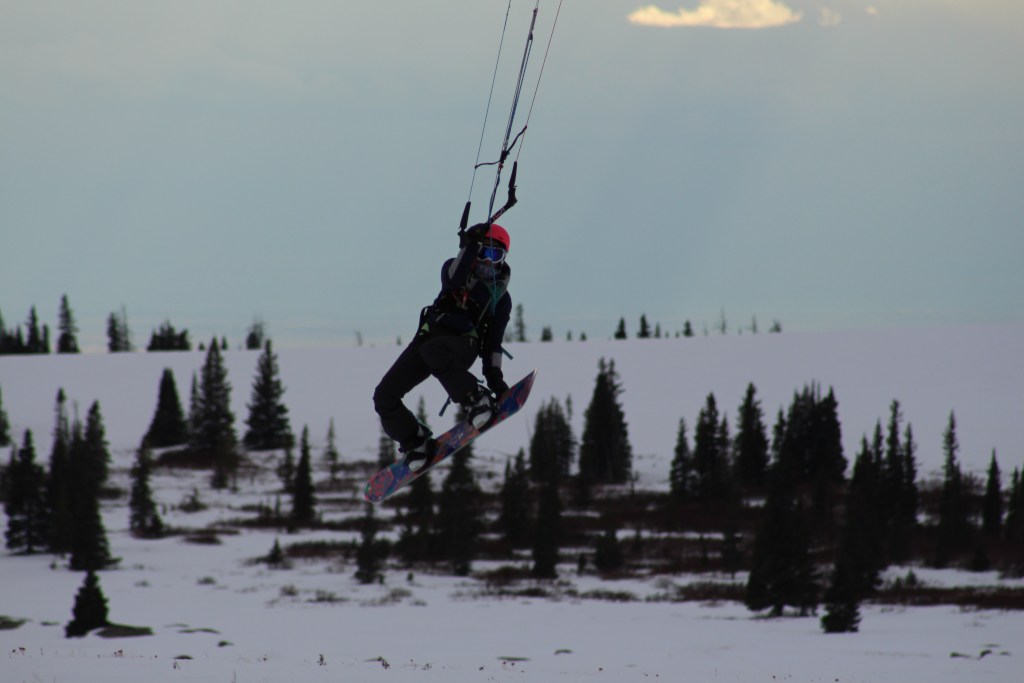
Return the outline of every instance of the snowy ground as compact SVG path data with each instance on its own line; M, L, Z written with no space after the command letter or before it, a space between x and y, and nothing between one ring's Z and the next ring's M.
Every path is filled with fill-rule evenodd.
M82 576L55 565L50 556L0 556L0 616L26 621L20 628L0 631L0 682L269 681L548 681L552 680L795 681L1020 681L1024 613L936 607L900 609L865 606L858 634L824 635L816 618L763 619L737 604L674 603L662 599L676 584L709 578L683 576L604 582L564 565L554 599L493 597L482 580L389 570L383 585L360 586L353 577L355 566L339 557L294 563L290 569L274 570L250 561L267 553L278 536L285 547L304 540L346 541L353 534L319 531L281 536L273 530L236 530L219 534L220 544L195 544L180 535L152 542L129 537L125 499L105 505L104 518L113 553L122 563L100 577L114 623L151 627L153 636L107 639L94 635L68 641L62 635ZM941 431L950 410L956 410L966 464L981 470L996 447L1005 473L1022 463L1024 440L1018 426L1024 403L1024 366L1017 357L1024 344L1024 327L978 329L732 337L619 343L601 342L516 345L510 375L539 366L538 398L573 396L577 426L590 395L598 357L615 358L625 389L623 400L644 486L663 486L679 416L691 423L709 391L732 416L748 381L756 382L769 415L788 403L793 391L812 380L836 387L847 448L886 415L890 399L899 398L921 444L922 471L938 469ZM142 354L0 359L0 389L16 433L33 428L41 461L47 458L55 395L62 386L83 411L99 398L115 460L114 483L125 489L132 450L150 422L162 367L173 367L183 400L202 354ZM318 450L330 418L335 417L343 459L373 458L378 434L367 397L395 348L282 351L280 367L295 430L309 423ZM272 502L277 484L270 473L242 482L243 494L215 493L207 487L207 473L159 472L153 483L168 525L198 529L250 515L241 506ZM483 439L477 451L482 467L495 470L526 441L533 411ZM257 354L233 351L227 354L237 416L243 420ZM913 568L920 580L935 585L1022 585L997 576ZM328 520L362 512L355 490L334 494L324 508ZM176 507L195 486L209 509L187 514ZM578 596L596 590L631 594L627 603ZM425 393L432 408L441 402L432 386Z

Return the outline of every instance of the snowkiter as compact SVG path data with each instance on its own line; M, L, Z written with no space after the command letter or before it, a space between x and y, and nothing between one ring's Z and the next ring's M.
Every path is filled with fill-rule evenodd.
M429 429L421 423L403 402L405 396L430 376L436 377L453 402L460 404L468 421L478 428L485 426L495 414L497 398L508 390L501 367L503 352L501 346L512 308L508 287L510 271L506 258L510 245L508 231L494 223L480 223L460 233L460 250L457 256L446 261L441 270L441 290L433 303L421 310L418 332L375 388L373 399L384 432L397 443L406 463L413 472L426 463L437 446ZM477 357L482 358L482 373L486 381L485 389L470 370Z

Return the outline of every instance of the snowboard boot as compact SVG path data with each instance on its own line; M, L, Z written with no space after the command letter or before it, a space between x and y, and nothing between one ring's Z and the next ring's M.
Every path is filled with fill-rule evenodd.
M495 397L489 391L478 385L470 393L461 404L466 420L476 429L480 430L486 427L497 413Z
M433 439L430 430L420 423L417 434L411 439L400 446L399 451L403 456L403 461L410 470L414 472L426 465L437 450L437 441Z

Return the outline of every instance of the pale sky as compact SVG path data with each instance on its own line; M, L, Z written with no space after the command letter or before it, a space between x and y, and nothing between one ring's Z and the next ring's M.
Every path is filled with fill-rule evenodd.
M520 160L519 204L502 221L512 235L512 292L535 339L542 326L604 338L624 315L633 333L641 312L671 333L690 319L699 329L725 313L732 329L756 317L763 330L776 318L787 330L1024 321L1024 4L1017 0L655 0L565 0ZM346 2L324 0L6 1L0 4L0 310L8 327L24 322L31 304L53 329L61 294L68 293L85 345L104 346L106 316L124 305L139 345L165 317L200 339L225 335L236 344L255 316L264 319L278 344L408 338L420 307L434 298L441 261L457 249L455 231L469 188L507 0ZM497 158L533 1L514 0L481 159ZM527 110L558 2L543 0L519 124ZM475 178L473 219L482 220L494 174L483 168Z

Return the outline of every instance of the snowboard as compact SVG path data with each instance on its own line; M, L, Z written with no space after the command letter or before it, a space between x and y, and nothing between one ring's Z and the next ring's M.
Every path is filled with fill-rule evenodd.
M537 371L534 370L514 385L498 399L496 417L482 429L477 429L467 422L460 423L448 431L436 437L437 449L432 458L417 471L413 471L401 460L396 461L378 472L369 480L365 488L364 497L368 502L376 503L381 502L442 461L520 410L529 396Z

